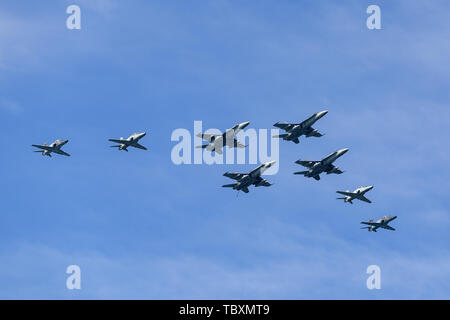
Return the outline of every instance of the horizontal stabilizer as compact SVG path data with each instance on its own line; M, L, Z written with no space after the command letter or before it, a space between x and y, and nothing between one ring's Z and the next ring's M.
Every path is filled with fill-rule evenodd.
M235 184L229 184L221 186L224 187L231 187L231 188L237 185Z

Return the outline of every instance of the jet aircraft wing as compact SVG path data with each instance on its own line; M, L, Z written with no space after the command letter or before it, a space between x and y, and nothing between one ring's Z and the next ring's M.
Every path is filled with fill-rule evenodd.
M280 123L278 122L274 124L274 126L283 130L288 131L294 127L295 125L296 124L285 123L287 122L282 122Z
M230 138L234 138L240 130L232 128L230 129L228 129L223 135L224 139L228 137L230 140Z
M300 160L296 160L298 161L294 162L305 167L311 168L312 167L317 163L321 161L316 161L302 160L304 161Z
M126 144L126 142L129 142L127 140L113 139L107 139L110 141L116 143L122 144Z
M395 231L395 228L391 227L388 225L383 225L379 227L389 230Z
M320 137L324 135L322 134L313 128L311 127L309 127L309 128L305 130L305 135L309 137L311 136L318 137Z
M232 179L236 180L240 180L241 178L245 176L245 174L233 172L231 173L227 172L223 175L225 176Z
M359 196L358 199L365 202L370 203L372 203L370 200L363 196Z
M352 197L356 195L355 194L351 192L337 191L336 192L343 195Z
M52 150L52 152L62 155L66 156L70 156L71 155L61 150L55 149L56 150Z
M231 139L226 141L226 145L231 148L235 147L236 144L236 147L241 148L245 148L245 145L244 145L235 139L233 140L232 141Z
M361 222L361 224L364 224L377 227L381 227L381 224L376 222Z
M339 169L335 166L331 164L324 170L328 173L327 174L333 173L338 174L342 174L343 172L343 171Z
M53 148L49 147L50 146L35 145L34 144L31 146L35 147L45 150L49 151L53 151Z
M143 150L147 150L147 148L143 146L138 143L133 144L132 146Z
M256 187L261 186L263 186L268 187L272 185L271 183L270 183L266 180L260 177L259 178L254 184Z
M211 134L204 134L200 133L196 135L198 136L196 137L199 137L209 142L212 142L212 140L217 139L219 137L221 137L221 135Z

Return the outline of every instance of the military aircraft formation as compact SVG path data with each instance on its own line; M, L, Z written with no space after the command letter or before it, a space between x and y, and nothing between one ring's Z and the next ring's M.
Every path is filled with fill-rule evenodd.
M142 133L135 133L130 136L126 139L122 138L118 139L107 139L110 141L119 144L110 147L116 147L120 150L124 150L128 152L128 147L138 148L143 150L147 150L147 148L143 146L138 143L140 139L144 137L147 134L144 132ZM36 145L34 144L31 146L41 149L33 152L40 152L43 156L47 156L51 157L51 153L54 153L66 156L71 156L60 148L70 141L68 140L57 140L49 145L46 143L43 145Z
M324 136L312 127L317 121L326 115L329 111L325 110L313 114L307 119L299 123L276 122L274 126L285 131L286 133L274 136L275 137L298 144L300 136L311 137L320 137ZM249 121L237 124L231 128L226 130L224 134L211 134L201 133L197 135L208 143L195 147L204 149L211 152L216 152L221 155L225 146L229 148L245 148L246 146L239 142L236 137L239 132L247 127L250 123ZM222 185L223 187L248 193L250 186L261 187L259 186L270 187L272 184L260 176L276 162L271 161L262 164L248 173L227 172L222 175L236 181L235 183ZM341 174L344 172L332 163L349 151L348 147L334 151L320 161L300 160L294 162L308 169L304 171L293 172L296 175L302 175L319 181L321 173L332 174ZM107 139L116 144L111 147L128 152L129 147L145 150L148 149L138 142L146 136L146 132L132 134L126 140L122 137L119 139ZM372 202L364 196L369 191L373 189L373 186L356 188L353 192L348 191L335 191L345 197L336 198L352 204L355 199L369 203ZM66 140L57 140L51 144L31 145L41 150L34 151L50 157L52 153L68 156L71 155L60 149L69 142ZM390 230L396 230L387 224L398 217L397 216L385 216L377 221L361 222L361 223L369 226L361 228L374 232L379 228Z
M321 137L324 135L312 127L316 122L327 114L329 110L325 110L313 114L307 119L299 123L276 122L274 126L285 131L285 133L273 137L282 139L286 141L293 141L296 145L300 142L299 138L302 136L309 137ZM331 174L341 174L344 172L332 163L349 151L348 147L334 151L320 161L300 160L294 161L308 170L294 172L295 175L303 175L304 177L313 178L319 182L321 173ZM268 187L273 185L261 177L264 171L274 164L276 161L270 161L262 164L249 173L226 172L224 176L237 181L235 183L223 185L222 187L229 188L247 193L249 192L249 186L253 186L257 187L262 186ZM210 151L221 151L225 137L228 134L229 139L226 145L230 147L245 147L236 140L233 141L238 131L248 126L249 122L236 125L221 136L214 136L201 134L197 135L211 143L200 147ZM336 198L352 204L355 199L369 203L373 203L364 196L369 191L373 189L373 186L359 187L352 192L348 191L335 191L345 197ZM396 230L387 224L397 217L386 216L375 222L360 222L363 224L368 224L367 230L375 232L379 228L383 228L389 230ZM213 141L219 141L218 147Z

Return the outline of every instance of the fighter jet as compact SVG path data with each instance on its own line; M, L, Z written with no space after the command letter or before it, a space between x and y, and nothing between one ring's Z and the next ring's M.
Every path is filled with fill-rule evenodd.
M198 133L197 136L209 142L208 144L204 145L196 146L196 148L202 148L212 152L216 152L221 155L223 152L222 150L225 145L230 148L244 148L245 146L235 139L235 138L239 131L240 131L249 125L250 122L245 122L236 125L229 129L221 135L207 134Z
M274 124L274 126L281 129L286 131L286 133L274 136L282 139L288 141L292 141L298 145L300 136L305 135L305 137L309 137L313 136L316 137L320 137L324 135L320 133L315 129L311 126L321 118L329 112L326 110L315 113L307 119L300 123L296 123L292 124L284 122L278 122Z
M328 174L334 173L335 174L339 174L344 173L340 169L332 164L333 162L347 152L350 149L346 148L344 149L338 150L332 153L322 160L320 161L298 160L294 163L296 163L303 166L309 169L306 171L296 172L293 174L299 175L303 175L306 177L312 177L317 180L320 180L320 173L325 172Z
M34 151L34 152L38 152L42 154L43 156L47 156L51 157L51 152L58 154L66 156L70 156L71 155L61 150L61 147L66 144L69 140L59 140L59 139L49 145L46 143L43 145L35 145L33 144L32 146L43 150Z
M138 148L143 150L147 150L147 148L138 143L140 139L144 137L147 134L144 132L142 133L135 133L130 136L126 139L125 140L122 136L120 139L108 139L109 141L120 144L118 145L114 145L110 147L117 147L119 151L120 150L124 150L128 152L128 147L133 147Z
M356 199L370 203L372 202L364 196L365 193L373 189L373 186L369 186L365 187L360 187L351 192L349 190L345 191L335 191L340 194L345 195L345 197L340 197L336 199L343 199L345 203L346 202L350 202L348 203L353 204L352 202L355 198Z
M233 172L233 173L226 172L223 176L236 180L236 183L232 184L223 185L222 187L230 187L234 189L239 191L241 190L246 193L249 193L248 187L252 185L256 187L263 186L268 187L272 185L265 179L261 178L261 174L273 165L277 161L271 161L262 164L247 174Z
M368 222L361 222L361 224L365 224L370 226L360 228L363 229L368 229L369 232L373 231L374 233L379 228L387 229L390 230L395 231L395 228L389 226L388 224L392 221L398 217L396 216L384 216L376 222L375 223L372 219Z

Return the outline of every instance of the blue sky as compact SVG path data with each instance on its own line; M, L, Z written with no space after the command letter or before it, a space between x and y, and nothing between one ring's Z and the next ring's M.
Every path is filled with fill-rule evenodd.
M85 299L450 299L450 274L449 149L450 5L445 1L284 1L125 1L88 0L33 2L3 1L0 7L0 133L4 140L0 165L1 170L0 277L0 298ZM170 159L172 131L177 128L193 129L193 120L202 120L204 128L228 128L238 122L251 121L251 128L269 128L277 121L300 121L323 108L330 111L315 127L327 135L319 139L301 139L300 145L280 141L280 173L267 177L275 186L255 189L245 196L220 187L229 181L222 172L251 170L252 165L174 165ZM346 173L326 176L318 182L291 174L299 169L293 162L301 157L316 160L339 148L351 148L337 163ZM150 150L121 152L109 148L109 137L127 136L136 131L149 132L142 142ZM351 206L336 200L335 190L353 189L363 184L376 186L368 195L374 204L357 203ZM45 158L31 152L31 144L51 142L58 138L71 140L64 149L73 156ZM360 221L396 214L395 232L369 233L360 229ZM366 7L372 3L381 6L382 30L373 31L366 29ZM73 263L82 267L82 290L67 290L65 269ZM81 6L82 30L66 30L66 7L72 3ZM381 290L366 289L366 267L375 264L381 267Z

